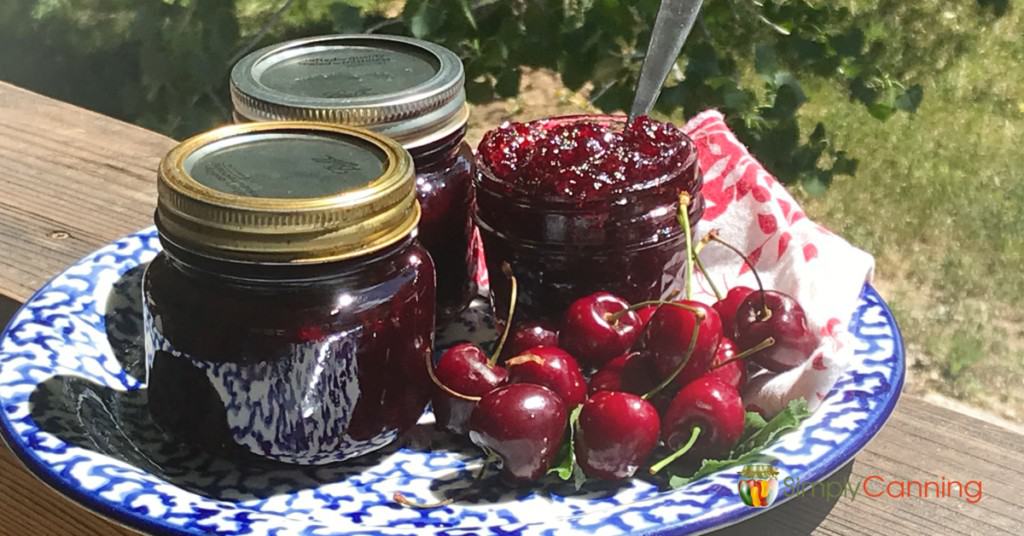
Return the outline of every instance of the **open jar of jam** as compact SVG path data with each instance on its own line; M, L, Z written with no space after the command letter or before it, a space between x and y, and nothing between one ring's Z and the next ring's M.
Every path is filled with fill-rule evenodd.
M610 116L570 116L523 123L507 123L485 134L477 153L477 164L475 221L480 230L491 284L492 303L497 314L507 310L509 283L499 267L508 262L519 282L517 317L556 321L574 299L600 290L609 291L633 302L659 298L681 287L681 274L685 261L685 236L678 222L679 194L687 191L692 198L687 212L692 225L703 215L702 183L693 142L675 126L642 117L628 124L625 118Z
M469 112L465 101L463 65L452 51L432 43L404 37L381 35L327 35L284 42L255 51L242 58L231 71L231 91L236 121L311 120L366 127L397 140L411 153L415 163L417 192L423 214L419 227L419 238L434 260L437 272L438 312L448 318L461 310L475 292L473 269L477 263L469 246L472 229L468 213L473 171L472 150L464 140Z
M410 155L398 144L373 132L324 124L281 122L228 126L191 138L173 149L160 163L155 220L163 250L147 267L143 284L149 409L156 423L181 439L219 453L256 456L282 462L309 465L341 461L382 448L416 423L429 398L430 382L426 366L433 345L435 274L430 256L415 238L420 215Z

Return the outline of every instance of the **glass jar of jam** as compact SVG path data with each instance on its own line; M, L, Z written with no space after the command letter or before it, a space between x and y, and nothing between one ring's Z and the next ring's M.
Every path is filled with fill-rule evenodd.
M475 292L474 268L477 262L469 246L472 229L468 211L473 171L472 150L464 140L469 112L465 101L463 65L457 55L440 45L405 37L381 35L328 35L284 42L252 52L237 63L230 74L235 121L311 120L366 127L397 140L412 154L415 163L417 191L423 214L419 227L419 239L430 252L437 268L438 312L448 318L461 310Z
M574 299L603 289L633 302L656 299L680 288L685 258L685 236L678 222L679 194L686 191L692 196L688 212L690 222L695 225L703 213L702 181L692 140L674 126L642 117L628 124L624 118L609 116L571 116L524 123L506 123L486 134L478 150L474 218L480 230L490 279L492 301L496 312L506 311L510 285L499 266L508 261L519 283L517 317L557 321Z
M191 138L173 149L160 163L155 220L163 250L149 265L144 276L144 316L149 409L155 421L173 435L213 451L307 465L335 462L365 454L389 444L417 421L429 398L430 382L426 364L432 350L434 317L434 272L430 256L415 238L420 215L411 158L400 145L378 134L352 128L313 123L283 122L228 126Z

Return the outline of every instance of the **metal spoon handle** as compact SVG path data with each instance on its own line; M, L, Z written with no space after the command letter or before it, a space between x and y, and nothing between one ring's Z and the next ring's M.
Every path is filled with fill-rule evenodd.
M633 119L639 116L648 114L656 101L669 72L676 60L685 41L693 26L703 0L662 0L653 29L647 52L642 66L629 116Z

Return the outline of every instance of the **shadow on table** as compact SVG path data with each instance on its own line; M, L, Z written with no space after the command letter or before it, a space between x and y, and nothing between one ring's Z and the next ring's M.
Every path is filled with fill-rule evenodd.
M754 534L784 534L793 536L811 534L830 513L840 498L828 498L815 494L808 493L796 497L777 507L773 508L744 521L724 529L710 533L715 536L742 536ZM835 482L844 486L849 480L852 472L853 462L852 460L823 482L825 484Z

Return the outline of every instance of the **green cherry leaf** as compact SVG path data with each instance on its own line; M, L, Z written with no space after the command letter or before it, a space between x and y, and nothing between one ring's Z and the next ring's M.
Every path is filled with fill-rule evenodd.
M563 481L573 480L577 490L580 488L585 480L585 476L576 462L574 447L574 439L580 413L582 409L582 405L578 405L570 414L568 418L568 436L566 440L560 448L556 463L548 470L547 474L555 474Z
M798 427L810 414L806 401L802 397L790 402L786 408L766 422L747 413L745 423L750 428L745 431L750 432L730 454L727 458L718 460L705 459L697 470L689 475L671 475L668 482L669 488L677 488L716 472L730 467L757 462L771 461L773 458L762 454L762 450L781 435Z

